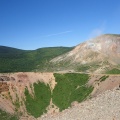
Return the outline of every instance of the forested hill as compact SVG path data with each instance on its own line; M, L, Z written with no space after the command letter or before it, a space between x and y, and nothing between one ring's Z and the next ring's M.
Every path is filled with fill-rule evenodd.
M38 70L38 71L42 71L46 70L45 68L51 59L69 51L73 49L73 47L55 47L41 48L34 50L24 50L8 47L4 46L0 46L0 71L1 73L6 72L26 72Z

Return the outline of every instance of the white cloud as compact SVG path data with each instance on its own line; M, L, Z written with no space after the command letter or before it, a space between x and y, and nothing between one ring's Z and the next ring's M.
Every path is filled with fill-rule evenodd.
M46 37L55 36L64 34L72 32L73 31L65 31L63 32L62 32L51 34L44 36Z
M95 28L97 29L92 30L92 33L91 31L90 37L95 37L100 35L104 33L103 32L104 30L100 28Z
M100 27L93 29L89 35L89 39L103 34L105 30L106 26L105 28L106 24L106 21L104 21L100 26Z

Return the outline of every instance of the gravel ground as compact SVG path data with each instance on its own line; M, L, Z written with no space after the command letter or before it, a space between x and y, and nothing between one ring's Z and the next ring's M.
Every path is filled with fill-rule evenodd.
M90 100L84 102L64 111L58 114L59 113L52 115L44 116L43 115L42 120L120 120L120 91L119 89L117 90L115 89L111 91L109 90L105 92Z

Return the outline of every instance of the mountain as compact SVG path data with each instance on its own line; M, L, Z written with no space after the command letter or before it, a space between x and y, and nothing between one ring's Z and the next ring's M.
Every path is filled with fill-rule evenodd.
M120 74L119 68L120 70L120 35L114 34L105 34L89 40L76 46L74 49L69 52L55 58L50 61L52 62L50 63L55 64L56 67L53 69L60 71L66 70L67 71L76 71L98 73L103 73L108 72L109 74L109 70L117 69L116 72L117 70Z
M55 71L61 72L59 71L66 72L74 72L95 73L103 73L116 74L120 74L120 35L118 34L106 34L94 38L84 42L80 44L75 47L56 47L42 48L34 50L21 50L19 49L2 46L0 46L0 72L28 72L32 71L51 72L57 72Z
M72 47L56 47L42 48L34 50L22 50L14 48L4 46L0 46L0 72L16 72L35 71L37 70L42 71L46 71L48 62L49 61L55 57L56 57L73 49Z

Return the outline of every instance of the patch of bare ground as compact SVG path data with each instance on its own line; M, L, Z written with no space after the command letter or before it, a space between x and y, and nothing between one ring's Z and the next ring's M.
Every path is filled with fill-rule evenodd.
M94 86L94 89L92 93L91 94L92 97L98 96L97 95L102 93L106 91L107 90L111 90L115 88L115 87L119 87L120 83L120 75L112 75L100 74L96 75L98 74L94 75L90 75L90 78L88 84ZM103 81L102 81L99 79L103 76L108 76L108 78L107 78Z

